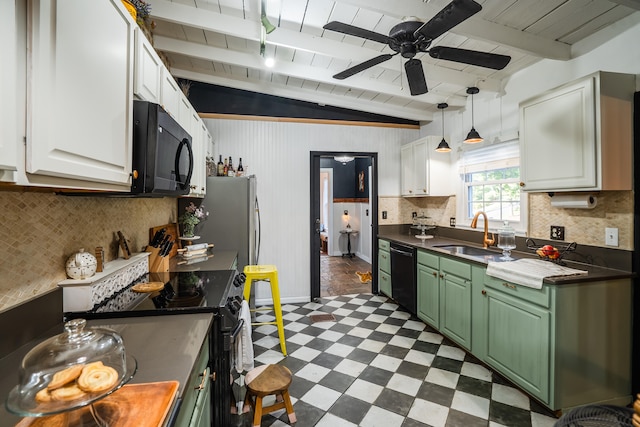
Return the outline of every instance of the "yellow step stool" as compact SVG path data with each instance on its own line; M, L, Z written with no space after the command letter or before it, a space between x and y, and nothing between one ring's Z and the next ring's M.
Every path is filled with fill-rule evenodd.
M244 273L246 277L244 292L244 299L249 301L253 281L266 281L270 282L273 305L273 309L276 320L275 322L260 322L252 323L252 325L277 325L281 350L284 356L287 356L282 313L278 281L278 275L276 265L248 265L244 267ZM260 307L254 311L272 310L271 307Z

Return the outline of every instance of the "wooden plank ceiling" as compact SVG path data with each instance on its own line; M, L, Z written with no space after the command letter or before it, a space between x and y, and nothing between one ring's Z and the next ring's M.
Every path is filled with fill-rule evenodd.
M449 0L264 0L267 18L277 28L266 36L264 57L260 55L261 25L261 0L151 0L151 18L156 24L153 34L155 48L168 56L172 73L175 77L374 113L427 122L439 113L437 103L446 102L454 109L465 108L467 86L478 86L482 93L499 93L512 74L544 58L567 60L573 58L572 45L632 14L640 17L640 0L479 0L482 10L433 41L432 46L448 46L508 55L512 58L507 67L499 71L430 57L428 53L417 53L416 58L422 61L429 92L422 95L410 96L403 65L405 59L398 56L344 80L333 79L335 73L384 53L394 53L387 45L322 29L327 22L338 21L387 35L392 27L410 15L425 23L448 4ZM265 56L275 58L275 66L269 68L264 65ZM596 45L606 40L595 40Z

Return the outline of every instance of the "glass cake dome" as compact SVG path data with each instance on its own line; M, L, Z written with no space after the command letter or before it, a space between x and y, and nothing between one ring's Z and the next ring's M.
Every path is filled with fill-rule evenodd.
M113 330L106 328L86 328L86 319L75 319L65 323L65 332L47 339L30 350L23 358L19 368L19 384L10 391L5 405L9 411L22 416L41 416L63 412L87 405L106 396L119 388L132 378L137 366L135 358L126 354L122 338Z

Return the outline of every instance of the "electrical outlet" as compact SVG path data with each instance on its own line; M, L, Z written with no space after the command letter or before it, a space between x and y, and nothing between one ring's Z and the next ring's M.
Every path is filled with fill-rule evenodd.
M456 218L454 217L450 217L450 225L451 227L455 227L456 225Z
M555 240L564 240L565 228L564 226L551 226L550 229L550 239Z
M412 217L414 220L417 216L417 212L412 212Z
M619 246L618 237L618 228L605 228L605 245L610 246L615 246L615 247Z
M387 219L387 211L382 211L382 219Z

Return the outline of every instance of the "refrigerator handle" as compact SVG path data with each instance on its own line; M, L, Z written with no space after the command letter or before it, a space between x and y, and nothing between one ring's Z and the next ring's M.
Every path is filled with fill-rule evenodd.
M258 200L257 196L256 195L255 202L255 210L257 218L257 237L255 245L255 264L258 265L259 263L259 257L261 238L261 231L260 212Z

